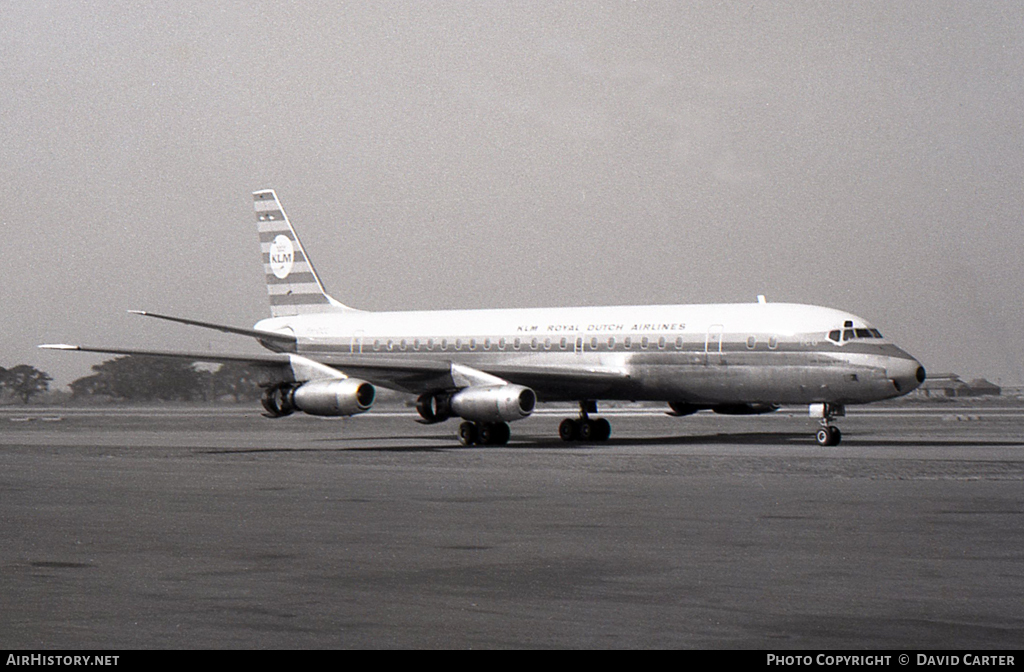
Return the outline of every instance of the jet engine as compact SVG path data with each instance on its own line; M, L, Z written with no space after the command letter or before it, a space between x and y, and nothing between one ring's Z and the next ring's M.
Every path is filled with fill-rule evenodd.
M525 418L533 412L536 402L536 395L532 389L518 385L507 384L488 386L474 386L462 389L451 396L449 403L451 410L457 415L467 420L486 423L508 422Z
M368 382L352 378L345 379L329 379L310 381L297 386L286 385L269 388L265 391L261 401L269 417L282 417L299 410L311 415L326 416L351 416L369 410L375 398L375 388Z
M446 421L451 417L452 413L450 402L452 394L445 392L434 394L424 394L418 397L416 404L417 410L425 424L432 424Z

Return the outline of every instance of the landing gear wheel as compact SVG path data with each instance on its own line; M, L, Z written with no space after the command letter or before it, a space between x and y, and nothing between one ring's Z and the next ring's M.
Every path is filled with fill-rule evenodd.
M609 440L611 433L611 426L609 420L602 418L593 419L587 418L573 419L569 418L562 421L559 426L559 437L564 441L591 441L595 442Z
M842 437L841 432L838 427L832 426L827 426L819 429L816 434L816 439L819 444L823 446L835 446L839 444Z
M505 445L508 441L510 437L510 429L507 423L482 423L477 428L477 442L481 445Z
M458 436L460 443L464 446L470 446L476 444L478 440L478 430L476 424L469 422L464 422L459 425Z

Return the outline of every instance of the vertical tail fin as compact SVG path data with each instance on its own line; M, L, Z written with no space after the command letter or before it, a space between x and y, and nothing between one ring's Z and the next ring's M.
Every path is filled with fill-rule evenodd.
M272 316L276 317L317 312L328 312L350 309L328 295L294 230L290 224L273 189L253 192L254 204Z

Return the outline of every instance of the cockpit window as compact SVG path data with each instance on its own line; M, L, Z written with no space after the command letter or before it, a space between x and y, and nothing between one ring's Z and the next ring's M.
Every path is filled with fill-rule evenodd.
M837 329L829 332L827 337L832 341L837 343L850 341L855 339L874 338L883 338L882 334L875 328L851 328L848 326L842 330Z

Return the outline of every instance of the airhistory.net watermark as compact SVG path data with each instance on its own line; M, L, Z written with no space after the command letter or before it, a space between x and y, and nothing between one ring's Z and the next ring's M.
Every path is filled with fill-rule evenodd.
M37 654L8 654L6 661L6 666L33 666L37 665L44 666L109 666L118 664L119 655L59 655Z

